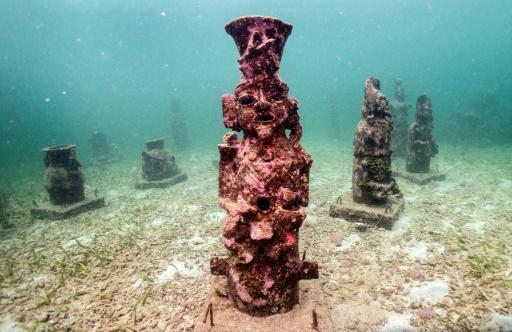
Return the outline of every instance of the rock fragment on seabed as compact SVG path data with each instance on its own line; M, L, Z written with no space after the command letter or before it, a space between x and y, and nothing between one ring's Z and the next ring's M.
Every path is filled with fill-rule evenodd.
M487 324L486 323L482 329L482 331L497 332L511 332L512 330L512 316L507 316L496 313L492 313L491 319Z
M414 260L427 261L429 257L429 248L431 248L432 253L438 255L444 253L444 248L442 245L435 243L429 243L422 241L419 242L414 239L406 243L402 248L399 246L395 246L391 248L392 251L399 252L404 254L410 259Z
M200 276L202 272L197 266L187 267L184 262L178 260L174 260L171 264L168 265L164 271L157 275L156 279L156 283L161 284L177 278L196 278Z
M80 245L84 246L88 246L92 243L93 239L94 238L88 235L84 235L79 237L62 243L62 247L65 249L71 248L72 247L78 244L77 241L78 241Z
M355 234L352 234L348 236L348 237L341 241L341 243L337 246L335 250L338 251L342 251L347 250L353 247L358 243L361 241L361 237L359 235Z
M163 225L166 224L172 224L173 222L174 221L170 218L162 216L157 216L151 221L150 225L154 227L158 227Z
M20 323L14 321L8 316L3 316L5 317L0 317L0 331L3 332L25 332L26 330L20 326Z
M379 327L377 331L382 332L414 332L418 330L410 324L409 321L410 317L407 315L402 315L391 313L387 317L387 322L383 325Z
M439 280L429 282L421 283L416 286L410 286L409 291L408 297L411 302L423 301L428 303L433 304L440 302L443 298L449 294L449 288L447 284L443 281Z

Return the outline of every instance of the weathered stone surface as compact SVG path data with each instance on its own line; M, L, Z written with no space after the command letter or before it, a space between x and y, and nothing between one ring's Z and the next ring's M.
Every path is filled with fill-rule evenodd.
M394 171L393 174L394 176L403 178L416 184L423 185L429 183L433 181L442 181L446 179L446 175L444 174L422 173L416 173L406 172Z
M391 122L387 119L390 115L388 108L388 102L385 96L379 91L380 87L380 83L378 79L374 78L370 78L365 82L364 93L364 97L361 108L361 119L357 127L354 139L354 156L352 185L353 199L355 202L367 204L385 204L389 195L398 195L400 192L395 180L391 177L391 151L390 142L392 126Z
M234 308L229 299L225 296L219 295L218 291L212 290L208 298L205 303L203 313L206 313L209 305L212 304L213 318L214 327L210 325L210 316L206 317L206 322L203 314L196 319L194 331L198 332L209 331L213 332L244 331L273 332L277 331L288 332L314 331L331 332L335 331L326 302L322 293L319 281L315 280L300 281L299 289L300 303L294 306L292 310L284 313L262 318L242 314ZM227 293L227 290L219 292L222 294ZM313 320L316 314L316 324Z
M142 178L148 182L155 182L155 184L159 181L167 179L171 179L177 176L181 173L176 163L174 155L164 148L164 139L157 139L146 142L146 146L147 150L142 152ZM163 183L168 183L164 181ZM171 180L171 184L173 184Z
M64 219L89 211L100 208L105 206L105 202L103 197L99 197L95 198L85 199L79 202L63 205L52 205L48 203L38 203L38 206L30 209L30 213L32 218L37 219Z
M427 173L418 173L408 172L403 165L393 165L393 176L402 178L419 185L424 185L433 181L442 181L446 179L446 175L437 171L433 171L431 170Z
M227 25L226 30L234 39L240 54L239 62L243 77L232 95L222 96L222 106L225 127L244 132L243 139L239 140L235 132L226 133L224 143L219 145L220 158L219 177L219 204L228 211L223 230L223 242L229 253L228 257L211 257L211 270L213 274L226 276L229 297L236 308L253 316L267 316L290 311L299 301L299 279L319 278L317 263L300 260L298 252L299 229L305 217L304 207L308 205L309 175L312 159L300 145L302 130L299 120L297 100L288 97L288 86L282 81L277 73L285 43L292 30L292 26L275 18L255 16L238 18Z
M60 145L50 147L43 149L44 161L46 168L44 179L44 186L48 193L52 204L57 205L61 205L70 204L82 201L85 197L84 190L84 177L80 169L80 162L76 159L75 145Z
M160 180L149 181L144 179L137 179L136 183L135 185L136 189L141 189L162 188L166 188L185 181L187 180L187 175L183 173L178 174L172 177Z
M387 203L383 205L371 205L355 202L350 192L345 194L339 198L336 204L331 205L329 213L331 217L342 218L351 222L364 223L379 227L390 229L393 222L398 218L404 207L404 200L400 195L388 197Z
M409 143L408 154L406 164L406 169L408 172L421 173L428 173L430 169L430 159L438 153L438 147L433 139L432 134L433 123L432 106L430 98L426 95L422 95L418 97L416 105L416 120L411 126L409 134Z

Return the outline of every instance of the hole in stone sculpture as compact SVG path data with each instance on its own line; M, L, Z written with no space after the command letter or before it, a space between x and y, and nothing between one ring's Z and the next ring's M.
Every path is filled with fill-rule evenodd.
M256 121L263 123L268 123L273 121L275 117L269 114L261 114L256 117Z
M257 200L257 204L258 208L262 211L267 211L270 209L271 203L269 198L265 197L259 197Z
M241 95L238 100L242 106L249 106L255 103L256 99L251 95Z
M255 32L253 36L253 41L254 45L259 45L262 41L262 37L260 33L256 32Z
M291 133L291 129L285 129L285 134L287 138L289 138Z

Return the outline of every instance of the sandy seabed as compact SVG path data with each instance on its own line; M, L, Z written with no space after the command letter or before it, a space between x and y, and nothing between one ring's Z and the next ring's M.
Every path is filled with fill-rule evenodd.
M221 229L225 213L217 205L217 171L211 163L218 158L215 147L204 151L197 150L177 156L179 165L188 176L187 181L166 189L135 190L134 183L139 171L139 160L119 162L100 167L84 167L89 194L96 189L106 198L107 207L65 220L31 221L28 211L34 199L43 200L46 196L39 178L21 180L12 199L14 228L0 234L0 331L169 331L192 330L197 317L203 317L203 302L210 289L209 256L226 252L221 242ZM406 202L405 209L391 231L373 227L358 231L353 223L328 217L329 207L341 193L351 190L352 147L350 143L334 143L307 149L314 159L311 175L308 216L301 230L300 250L307 250L307 258L319 262L321 284L335 327L340 331L512 331L512 147L467 148L441 145L439 155L433 161L432 170L447 174L447 180L422 186L397 178Z

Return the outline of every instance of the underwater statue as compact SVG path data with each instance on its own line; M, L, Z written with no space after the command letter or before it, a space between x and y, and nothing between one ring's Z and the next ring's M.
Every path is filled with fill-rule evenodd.
M76 145L60 145L50 147L43 149L44 159L44 163L46 167L44 178L44 186L49 195L50 201L52 205L38 204L34 201L35 207L31 209L32 216L36 218L64 218L88 210L104 206L104 199L96 197L93 199L86 199L84 187L84 177L80 169L80 163L76 157Z
M172 140L174 150L186 150L190 146L190 142L189 138L183 110L181 106L180 98L175 97L171 99L170 114L170 121Z
M406 169L408 172L421 173L428 173L430 169L430 159L438 153L438 147L433 139L432 134L433 123L432 106L430 98L425 94L418 97L416 105L416 119L410 128L409 137L409 145L406 165Z
M146 142L146 151L143 151L141 155L142 161L142 179L139 179L136 183L136 189L159 188L163 188L185 181L187 177L177 166L174 155L164 148L164 139L157 139Z
M392 126L387 98L380 91L380 81L375 78L370 78L365 81L364 96L361 108L361 118L357 127L354 139L354 154L352 184L352 193L339 198L337 204L331 206L330 215L336 217L342 217L348 220L372 223L376 223L384 227L390 227L390 223L397 218L403 207L403 200L398 186L391 173L391 147L390 143Z
M408 125L408 112L411 106L405 101L406 95L401 78L396 78L395 83L394 101L390 105L391 116L393 123L393 128L391 138L391 144L394 157L395 156L403 157L407 156Z
M253 316L265 316L290 311L299 301L299 280L318 278L318 265L314 262L299 259L299 230L305 218L304 207L308 206L309 175L312 159L299 144L303 129L299 122L298 101L288 96L288 86L280 79L278 72L284 46L293 26L273 17L240 17L226 25L226 30L233 38L240 54L239 65L243 76L232 94L222 96L223 117L225 126L236 131L243 131L243 138L239 139L234 131L225 134L223 143L219 145L220 158L219 179L219 204L228 212L223 229L223 242L229 253L227 257L212 256L211 261L211 270L214 275L224 275L227 279L227 291L234 306L241 311Z
M84 189L84 177L80 169L80 163L76 158L75 145L63 145L43 149L46 171L44 177L44 186L48 193L52 204L57 205L75 203L81 201L85 198Z
M107 163L114 161L113 154L110 146L108 143L107 135L101 132L96 131L92 133L90 139L89 137L89 142L91 146L92 156L92 160L93 164L101 165Z
M435 173L430 170L430 159L438 153L438 147L432 137L433 120L432 111L432 106L430 98L426 95L422 95L418 97L416 107L416 120L412 125L409 132L408 153L405 165L405 169L399 165L393 172L394 176L403 178L414 183L422 185L426 184L432 181L440 181L445 180L446 175L441 173L436 169Z
M110 149L107 141L107 137L104 133L96 131L94 132L93 132L89 140L92 150L92 154L94 158L102 158L107 157L110 153Z

